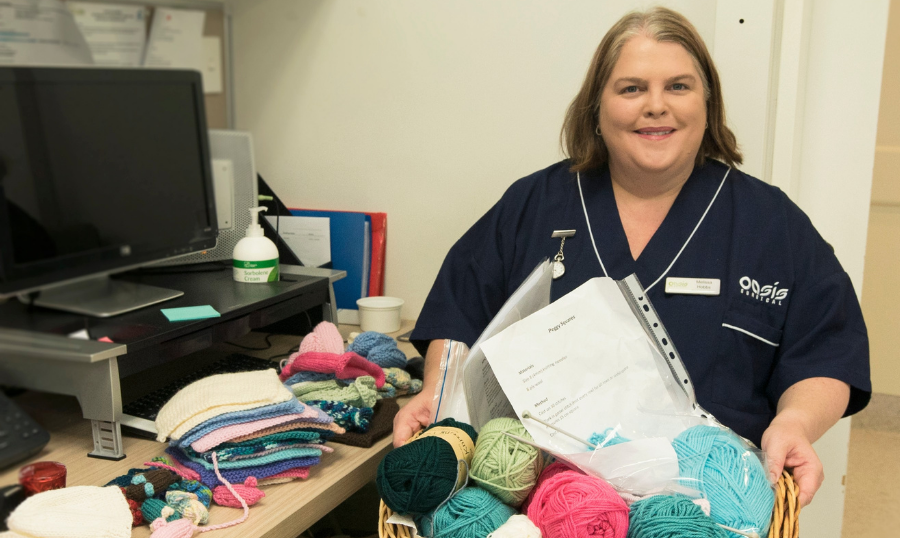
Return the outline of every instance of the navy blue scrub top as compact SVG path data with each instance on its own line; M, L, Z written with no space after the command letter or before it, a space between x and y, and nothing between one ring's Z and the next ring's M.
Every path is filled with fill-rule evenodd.
M636 272L677 348L693 380L698 401L721 422L758 445L775 412L779 398L789 386L809 377L831 377L852 386L847 416L866 406L871 393L867 331L851 280L805 214L778 189L714 160L694 169L665 218L637 260L633 259L618 213L608 169L581 174L581 185L597 250L609 277L619 280ZM411 339L423 356L430 339L453 339L471 346L506 300L542 260L557 255L561 239L550 237L554 230L575 229L576 236L566 239L564 250L566 273L551 285L552 302L591 278L605 275L591 243L575 175L566 160L515 182L498 202L450 249L425 303ZM719 278L722 294L715 296L665 294L665 277Z

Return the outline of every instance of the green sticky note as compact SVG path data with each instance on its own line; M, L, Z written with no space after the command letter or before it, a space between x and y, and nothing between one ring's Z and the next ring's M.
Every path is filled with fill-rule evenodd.
M164 309L160 310L167 318L171 322L194 320L211 318L216 317L220 317L220 313L215 310L211 305L198 306Z

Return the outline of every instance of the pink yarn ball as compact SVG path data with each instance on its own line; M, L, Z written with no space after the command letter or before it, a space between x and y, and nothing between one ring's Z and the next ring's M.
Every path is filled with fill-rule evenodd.
M562 472L568 471L579 472L558 461L557 461L544 468L544 469L539 476L532 490L526 498L520 508L521 513L526 514L535 494L546 480Z
M615 538L626 538L628 530L628 507L624 501L609 484L598 478L571 471L564 471L547 478L535 491L527 515L539 528L544 538L583 538L592 537Z

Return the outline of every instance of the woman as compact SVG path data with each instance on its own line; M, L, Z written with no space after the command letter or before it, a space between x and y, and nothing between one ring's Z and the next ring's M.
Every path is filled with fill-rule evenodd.
M565 273L552 284L552 301L596 275L619 279L636 272L680 352L694 382L699 403L726 425L766 449L772 474L780 475L782 467L791 468L801 490L801 504L808 504L824 479L822 466L811 445L841 417L862 410L870 396L868 342L861 312L848 276L805 215L780 191L735 169L742 160L733 133L727 128L718 74L698 33L685 18L665 8L627 15L611 28L598 48L582 88L568 110L562 133L569 159L520 180L451 248L419 318L413 339L426 354L426 389L395 418L395 445L432 420L430 404L444 338L472 344L496 312L540 260L557 254L561 240L550 237L554 230L577 230L563 246ZM674 277L709 280L720 285L706 295L679 294Z

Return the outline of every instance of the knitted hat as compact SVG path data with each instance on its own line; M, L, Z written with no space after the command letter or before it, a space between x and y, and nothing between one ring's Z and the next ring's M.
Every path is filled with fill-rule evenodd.
M299 348L300 354L310 351L314 351L339 354L344 353L343 339L334 323L323 321L316 326L302 341Z
M376 382L376 386L380 388L384 383L385 379L383 369L377 365L368 361L353 351L339 354L312 351L304 353L296 353L292 355L293 360L285 366L280 375L280 379L284 381L300 371L308 371L322 373L334 373L338 379L354 379L361 376L372 376Z
M160 410L156 419L157 441L164 442L168 436L177 439L194 427L214 417L225 413L255 408L290 400L295 396L281 384L273 369L259 371L214 375L192 383L175 394Z
M5 538L131 538L133 517L126 499L118 487L75 486L66 488L39 493L27 499L8 517L7 525L11 532L0 534Z

